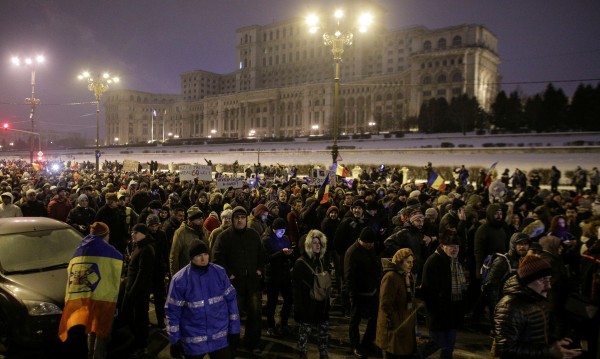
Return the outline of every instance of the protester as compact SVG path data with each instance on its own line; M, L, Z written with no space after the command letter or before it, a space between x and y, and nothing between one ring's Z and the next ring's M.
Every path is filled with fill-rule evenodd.
M310 296L310 291L313 286L314 273L319 273L327 271L324 259L326 254L328 241L324 234L317 230L313 230L308 233L304 242L304 250L299 258L295 262L293 270L294 302L294 318L299 327L298 330L298 340L297 345L299 353L298 358L303 359L308 359L308 353L307 342L314 326L317 326L318 347L320 359L328 359L329 317L330 303L329 299L318 301Z
M169 288L166 311L171 357L176 358L183 356L190 359L201 358L208 354L211 359L232 359L234 351L240 336L240 319L236 299L236 290L231 284L225 270L220 266L209 263L208 246L202 241L196 241L191 245L188 255L191 261L173 276Z
M108 359L108 347L119 290L123 260L123 255L108 243L110 232L108 226L101 222L95 222L90 227L90 234L84 238L78 247L69 263L67 271L69 279L67 286L65 298L65 306L62 313L59 330L59 336L62 341L66 341L71 328L80 325L85 326L85 332L88 336L88 359Z
M581 355L581 351L572 350L565 348L572 343L572 339L564 338L560 339L552 336L553 330L548 312L543 305L551 288L550 284L552 271L550 264L538 256L528 255L521 262L516 276L509 279L505 287L505 296L501 299L496 308L494 318L494 341L491 354L499 358L574 358Z
M382 258L383 276L380 289L379 308L377 322L376 343L385 353L386 359L405 359L414 358L417 350L415 325L417 308L415 294L415 282L411 272L415 257L409 248L402 248L397 251L391 259Z

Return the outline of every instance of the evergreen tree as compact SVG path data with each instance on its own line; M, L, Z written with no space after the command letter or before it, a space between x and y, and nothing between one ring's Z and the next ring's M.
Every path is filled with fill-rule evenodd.
M567 128L567 122L568 100L567 98L561 89L555 89L551 82L544 93L543 97L541 113L541 119L543 123L542 129L545 131L550 131L563 130Z

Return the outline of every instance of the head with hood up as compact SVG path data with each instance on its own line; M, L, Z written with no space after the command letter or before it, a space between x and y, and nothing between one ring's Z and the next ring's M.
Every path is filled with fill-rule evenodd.
M520 232L515 232L511 237L509 243L509 251L508 251L511 256L515 256L524 257L527 253L529 249L530 238L527 234Z
M503 223L504 213L500 205L496 204L490 204L487 209L486 211L486 215L487 223L488 223L493 226L499 226Z
M327 238L324 233L318 230L314 229L309 231L306 237L304 244L304 249L308 257L312 259L316 257L323 258L325 255L327 247Z
M558 237L550 235L551 236L545 236L541 238L539 242L543 250L557 256L561 254L561 241Z

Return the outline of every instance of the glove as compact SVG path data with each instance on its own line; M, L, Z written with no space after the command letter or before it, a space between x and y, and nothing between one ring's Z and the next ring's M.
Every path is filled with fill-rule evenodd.
M229 334L228 335L228 341L230 348L234 349L237 348L238 345L240 340L240 333L233 334L231 333Z
M181 341L179 341L174 344L170 345L170 356L173 358L182 358L183 356L183 350L182 346Z

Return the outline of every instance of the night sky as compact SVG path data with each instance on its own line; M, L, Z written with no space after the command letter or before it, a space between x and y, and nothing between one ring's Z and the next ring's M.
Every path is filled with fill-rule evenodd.
M95 105L77 103L94 101L93 95L76 77L83 69L98 72L107 70L121 77L119 88L159 93L180 93L179 75L183 72L198 69L227 74L235 70L235 29L255 24L263 25L305 15L311 7L307 1L277 0L49 0L0 0L0 120L13 122L15 128L29 129L28 106L22 104L31 95L30 70L13 66L10 60L13 55L25 56L43 53L47 62L36 70L36 96L42 103L36 115L40 130L59 129L84 133L89 137L95 136ZM550 81L571 96L581 79L595 85L600 81L600 0L380 0L376 1L389 10L382 21L388 29L400 29L420 24L431 29L468 23L483 24L497 36L501 61L502 89L508 92L519 89L525 96L542 92ZM320 0L321 11L340 2Z

